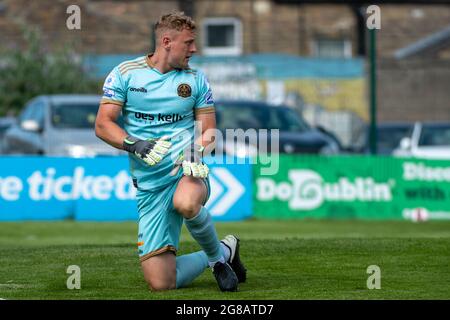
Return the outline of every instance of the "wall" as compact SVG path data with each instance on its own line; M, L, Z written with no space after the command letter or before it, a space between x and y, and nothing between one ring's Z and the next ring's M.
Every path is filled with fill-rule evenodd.
M391 59L381 59L378 64L378 121L450 121L450 91L448 90L450 82L450 61L424 60L412 60L398 61Z

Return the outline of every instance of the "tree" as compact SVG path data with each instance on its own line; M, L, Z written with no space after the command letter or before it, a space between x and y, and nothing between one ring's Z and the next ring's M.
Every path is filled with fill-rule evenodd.
M17 114L28 100L38 95L44 94L71 93L98 93L100 89L98 82L89 78L87 73L83 70L82 63L82 59L78 58L71 49L71 46L67 44L64 48L51 51L44 50L39 30L23 27L22 36L26 46L22 49L5 49L1 56L0 65L0 116L11 113Z

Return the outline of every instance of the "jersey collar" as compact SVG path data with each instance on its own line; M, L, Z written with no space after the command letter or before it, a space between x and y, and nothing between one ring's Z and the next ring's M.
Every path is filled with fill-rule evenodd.
M157 71L157 72L161 74L158 69L155 68L155 66L152 62L150 58L155 54L153 53L149 53L146 57L145 59L148 66L153 69ZM171 71L169 72L175 71L179 71L183 69L177 69L177 68ZM184 70L190 70L191 68L189 67Z

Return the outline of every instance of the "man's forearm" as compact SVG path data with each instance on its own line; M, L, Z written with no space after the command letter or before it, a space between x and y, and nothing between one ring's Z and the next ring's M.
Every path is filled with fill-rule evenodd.
M203 156L206 156L210 154L215 148L215 128L210 128L202 132L202 133L195 142L195 143L204 147Z
M123 129L114 122L110 121L104 121L96 124L95 132L98 137L107 143L119 149L123 149L123 141L128 135Z

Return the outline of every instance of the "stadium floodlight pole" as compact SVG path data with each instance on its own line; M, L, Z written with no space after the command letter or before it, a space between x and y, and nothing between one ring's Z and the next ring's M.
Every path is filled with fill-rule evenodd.
M377 113L377 109L376 102L377 104L376 95L376 59L376 28L369 28L370 38L370 154L377 154L377 121L376 117Z

